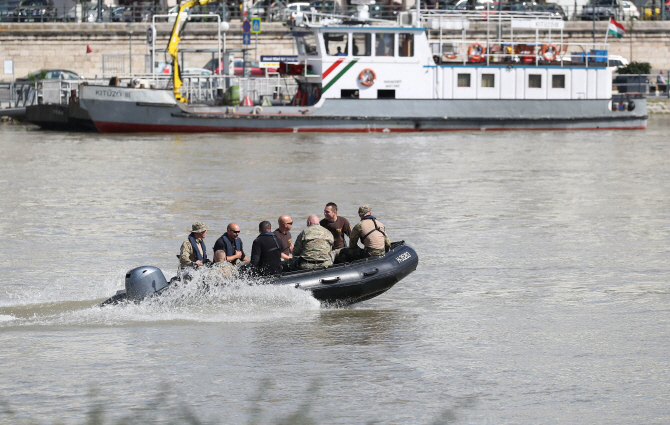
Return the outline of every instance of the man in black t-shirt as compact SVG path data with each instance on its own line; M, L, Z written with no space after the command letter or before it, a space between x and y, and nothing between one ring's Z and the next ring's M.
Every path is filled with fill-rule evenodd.
M325 218L321 220L319 224L330 231L334 238L333 250L340 249L347 246L343 235L347 235L349 237L351 233L351 229L349 221L346 218L337 216L337 206L335 203L331 202L325 206L324 213Z

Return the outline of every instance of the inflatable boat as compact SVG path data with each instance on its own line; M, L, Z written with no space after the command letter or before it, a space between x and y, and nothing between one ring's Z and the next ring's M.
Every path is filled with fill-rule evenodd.
M335 264L327 268L293 271L270 277L264 280L265 284L282 285L289 285L311 292L314 297L325 304L347 305L367 300L382 294L416 269L418 264L418 256L415 250L401 241L392 243L390 251L381 256L370 257L343 264ZM169 290L172 284L181 280L173 278L168 282L159 268L151 266L142 266L129 271L125 278L125 290L118 291L116 295L103 302L101 306L120 303L124 301L139 302L146 298L158 295Z

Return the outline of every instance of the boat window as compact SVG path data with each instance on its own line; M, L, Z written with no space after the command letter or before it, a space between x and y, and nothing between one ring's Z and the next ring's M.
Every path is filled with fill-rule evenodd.
M349 89L342 89L341 92L341 98L344 99L358 99L359 97L359 90Z
M318 55L316 44L316 39L314 35L310 33L305 35L296 37L296 41L298 46L299 53L302 55L314 56Z
M565 75L552 75L552 88L559 88L564 89L565 87Z
M380 89L379 91L378 89L378 94L377 98L380 99L395 99L395 90L388 90Z
M375 56L395 56L394 51L394 34L377 33L375 36L376 50Z
M324 33L323 36L326 54L330 56L348 56L348 34L344 33Z
M482 74L481 87L486 87L491 88L495 87L495 75L493 74Z
M542 79L540 74L531 74L529 75L528 84L528 88L542 88Z
M463 74L458 74L457 85L457 87L469 87L471 86L471 82L470 80L471 76L468 72Z
M352 36L352 52L354 56L371 56L371 33L354 33Z
M401 33L399 36L399 43L400 49L399 56L404 57L414 57L414 34L405 34Z

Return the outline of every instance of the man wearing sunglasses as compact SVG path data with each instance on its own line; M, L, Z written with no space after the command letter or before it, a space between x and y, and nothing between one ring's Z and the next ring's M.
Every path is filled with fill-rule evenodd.
M236 265L243 262L248 263L249 259L244 252L242 240L239 238L240 230L239 226L234 222L227 225L227 230L215 243L214 248L215 256L217 251L224 251L226 256L226 261Z
M288 260L292 258L291 253L293 249L292 236L290 232L293 224L292 218L288 215L283 215L279 217L278 222L279 227L274 231L275 236L280 240L282 244L281 257L282 260Z

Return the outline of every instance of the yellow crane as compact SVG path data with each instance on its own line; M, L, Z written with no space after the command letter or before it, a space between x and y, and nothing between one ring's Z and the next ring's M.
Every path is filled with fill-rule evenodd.
M189 0L180 5L170 38L167 49L173 60L173 89L176 100L183 102L187 101L181 94L180 90L183 84L181 78L178 59L178 46L181 39L180 37L181 33L185 27L189 17L191 8L195 6L218 2L223 0Z

